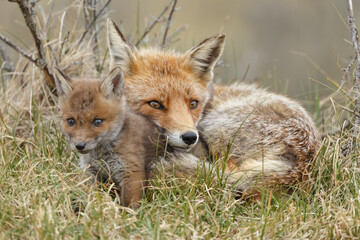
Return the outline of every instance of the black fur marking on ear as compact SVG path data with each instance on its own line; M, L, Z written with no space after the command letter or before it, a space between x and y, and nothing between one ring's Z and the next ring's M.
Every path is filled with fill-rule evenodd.
M122 77L121 75L117 75L112 81L113 87L113 92L116 93L115 89L117 89L121 83L120 82ZM120 91L121 93L122 91L122 87Z
M219 33L209 38L205 39L197 45L193 47L188 51L191 52L198 48L205 43L209 41L211 41L211 40L216 38L220 40L220 41L225 39L225 34Z
M205 39L201 43L189 50L194 61L199 63L201 64L197 64L198 69L201 73L202 74L206 74L211 71L219 57L220 57L224 44L225 35L223 34L218 34L210 38ZM198 55L203 49L204 47L209 49L209 53L208 51L205 55L201 56L203 54ZM213 46L208 48L209 47L205 47L209 44L212 44Z
M131 43L127 41L127 40L122 33L116 24L110 19L111 22L114 28L122 40L123 41L130 47L133 49L135 49L135 46ZM110 41L110 45L113 47L112 43Z
M203 73L207 73L213 66L213 64L219 56L219 55L221 51L221 47L222 46L218 45L217 46L213 48L209 54L206 59L203 59L194 57L194 60L198 62L204 63L205 64L201 66L201 70Z
M126 38L124 37L122 33L118 27L115 23L113 23L115 22L110 19L111 22L114 28L117 32L118 34L124 42L127 42Z
M124 76L120 66L118 66L111 70L107 77L103 80L103 82L100 87L100 92L103 87L106 95L110 94L109 90L117 95L119 95L123 94ZM107 84L105 86L105 88L103 84ZM111 87L111 89L108 89L108 87Z
M122 56L117 55L113 55L113 59L117 61L122 61L125 59L121 57Z
M201 70L204 74L205 73L209 71L212 66L213 68L213 63L215 62L219 55L221 51L221 47L220 46L216 46L218 47L213 48L206 59L203 59L194 57L194 60L205 64L201 66Z
M110 49L114 47L112 46L114 46L112 41L107 42L109 43L110 47Z
M58 96L63 95L67 95L72 89L72 79L59 68L55 66L54 70L55 70L54 74L55 78L56 91Z

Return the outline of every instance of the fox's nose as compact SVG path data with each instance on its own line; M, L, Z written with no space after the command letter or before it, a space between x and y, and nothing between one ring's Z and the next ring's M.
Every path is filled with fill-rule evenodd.
M185 132L181 137L184 142L185 143L189 145L190 145L196 142L198 137L198 136L195 132L189 131L187 132Z
M75 145L76 149L81 151L82 150L84 149L86 144L84 143L79 143Z

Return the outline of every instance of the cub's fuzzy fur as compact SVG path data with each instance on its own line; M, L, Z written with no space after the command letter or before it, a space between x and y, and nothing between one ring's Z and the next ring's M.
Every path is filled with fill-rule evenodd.
M94 79L72 79L58 69L56 83L61 105L62 128L70 142L70 146L81 154L80 161L80 166L86 169L92 180L105 181L110 179L121 191L121 203L125 206L137 207L145 186L148 173L149 166L155 159L157 154L162 154L164 141L158 141L159 133L156 126L152 122L128 109L126 103L123 92L123 75L119 68L115 68L104 80Z
M226 161L226 167L225 171L228 176L229 183L234 184L242 191L250 190L261 179L265 179L270 184L282 183L291 184L302 175L307 165L315 156L320 144L320 138L312 120L301 105L286 97L271 93L252 85L212 86L213 69L223 50L225 37L222 33L205 40L184 54L156 49L137 49L125 39L123 35L114 23L109 18L108 23L108 43L113 64L121 67L125 75L125 91L128 102L134 111L150 118L162 131L169 140L169 145L182 148L185 153L197 143L187 144L182 139L184 132L191 131L196 133L197 139L204 139L212 156L220 161ZM153 101L162 107L156 108L148 105ZM188 167L186 171L191 175L196 169ZM182 167L187 166L187 159L182 157ZM196 108L191 104L194 99L197 103Z

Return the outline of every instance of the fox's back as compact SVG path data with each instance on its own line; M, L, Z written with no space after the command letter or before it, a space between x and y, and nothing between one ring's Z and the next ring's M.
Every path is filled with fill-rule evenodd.
M238 171L245 173L247 176L251 176L258 170L265 168L268 174L284 175L285 177L293 169L302 169L315 155L320 145L320 139L319 134L311 118L302 106L295 101L283 96L269 92L263 89L258 88L254 85L237 84L227 87L215 86L214 96L212 101L203 117L199 123L199 128L202 131L212 153L218 156L229 148L230 166L233 162L236 164ZM244 180L242 188L247 188L247 184ZM292 181L292 177L288 178Z

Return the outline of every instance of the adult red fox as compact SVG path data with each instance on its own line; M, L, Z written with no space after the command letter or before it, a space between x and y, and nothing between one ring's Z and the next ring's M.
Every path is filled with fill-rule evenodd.
M126 40L116 25L108 18L108 44L113 65L117 65L124 71L125 79L125 93L129 104L134 111L151 119L161 130L168 139L170 145L181 149L185 152L194 146L200 138L204 139L212 156L221 161L226 161L226 171L229 183L234 184L239 190L246 191L252 188L260 180L264 180L269 184L278 183L291 184L302 175L305 168L315 156L320 144L319 134L312 120L302 106L289 98L260 89L253 85L238 84L229 86L220 86L212 84L213 69L223 50L225 38L224 34L218 34L205 40L185 53L179 53L154 48L146 49L138 49ZM192 174L196 169L187 168L188 173ZM186 159L182 159L182 166L187 166Z

